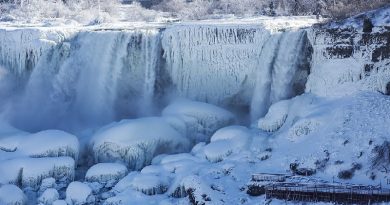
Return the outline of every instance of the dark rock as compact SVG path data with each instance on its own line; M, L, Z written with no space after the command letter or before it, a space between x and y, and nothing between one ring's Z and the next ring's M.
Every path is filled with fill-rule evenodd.
M343 179L351 179L353 177L354 173L354 171L352 170L342 170L344 171L340 171L338 174L338 178Z
M261 185L251 184L252 185L248 185L247 194L251 196L260 196L265 194L265 187Z
M373 29L374 26L369 18L365 18L363 21L363 32L366 33L371 33Z

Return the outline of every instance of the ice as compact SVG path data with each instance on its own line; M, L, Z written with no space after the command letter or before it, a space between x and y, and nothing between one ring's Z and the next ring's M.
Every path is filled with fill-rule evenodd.
M27 198L26 197L21 189L14 185L2 185L0 188L0 204L9 205L22 205L26 204L27 200Z
M169 186L169 180L167 177L155 175L156 174L143 174L143 173L133 177L133 178L129 184L129 188L130 187L147 195L151 195L162 194L166 192Z
M38 202L41 204L45 205L49 205L53 204L53 202L59 199L59 194L57 190L53 188L48 188L50 189L46 189L38 199Z
M167 123L163 118L155 117L148 118L141 118L133 120L124 120L120 122L111 124L103 128L95 134L91 141L90 146L94 154L95 161L100 162L123 162L131 170L137 170L142 168L150 163L153 157L163 153L174 153L188 151L189 149L189 144L188 140Z
M124 177L125 177L128 171L126 166L116 163L101 163L94 165L90 168L88 170L86 174L85 179L87 182L97 182L107 187L111 187L117 182Z
M33 29L22 29L4 28L0 28L0 64L10 69L13 73L17 73L19 75L26 75L33 70L35 66L39 60L41 56L51 48L65 39L72 35L74 29L69 29L67 30L51 28Z
M18 158L0 161L0 171L2 174L0 177L0 183L5 184L11 183L16 184L22 187L27 187L38 188L42 180L49 177L53 177L59 182L63 183L65 185L72 181L74 178L75 166L75 162L73 158L67 157L54 157L52 158Z
M279 129L284 124L288 114L290 101L286 100L284 100L276 103L271 106L268 111L265 117L260 119L258 122L258 127L264 131L273 132Z
M187 137L194 143L202 141L208 141L213 133L220 128L233 124L235 122L235 118L233 114L226 110L218 107L214 105L201 102L192 101L186 100L177 100L165 108L161 114L165 117L171 117L169 116L177 117L181 120L185 122L187 129Z
M56 181L57 180L52 177L48 177L50 178L46 178L42 180L38 193L42 193L48 189L55 188L57 187Z
M204 154L207 159L212 162L217 162L221 161L227 157L232 154L236 154L248 149L250 145L252 138L250 131L246 127L238 126L229 126L231 127L226 127L219 130L212 136L210 144L206 145L203 149Z
M76 181L71 183L70 183L66 190L66 201L68 205L77 205L90 204L94 204L95 200L94 196L92 195L92 191L90 187L87 185L81 182Z
M66 201L64 200L58 200L54 201L52 205L67 205Z
M153 101L155 94L156 73L159 67L160 56L159 29L145 29L108 31L80 29L71 36L63 38L44 52L29 69L20 71L27 78L19 77L14 77L23 85L16 88L20 94L20 98L10 98L6 111L6 115L14 124L24 129L34 131L51 128L58 128L73 131L83 126L100 126L126 116L148 115L153 114ZM51 39L44 36L32 36L33 40L39 42L35 49L40 49L41 44L39 39ZM29 29L16 29L17 32L28 35ZM3 35L7 37L12 35L11 31L6 30ZM39 32L50 35L50 31L37 29ZM14 67L25 67L22 63L17 62ZM4 45L12 47L14 43L4 42ZM11 66L5 65L6 69L13 70Z
M77 161L79 153L79 143L77 137L68 133L62 131L54 130L47 130L40 132L26 136L20 141L18 147L17 145L16 151L18 154L35 158L50 157L54 157L67 156L71 157Z

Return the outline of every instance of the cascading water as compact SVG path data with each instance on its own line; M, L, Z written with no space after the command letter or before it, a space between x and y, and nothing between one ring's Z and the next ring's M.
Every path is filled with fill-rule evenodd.
M143 106L151 106L154 89L155 73L160 51L158 30L138 30L134 31L116 31L80 32L75 37L60 43L47 51L42 55L33 70L27 82L22 96L13 101L6 113L17 126L29 130L37 130L46 128L80 129L79 126L88 127L101 125L116 120L118 115L132 115L145 114Z
M127 30L103 30L79 31L57 37L53 34L42 37L42 32L36 37L30 37L28 43L20 43L27 46L17 49L19 53L7 54L11 40L6 38L8 31L2 31L0 41L0 62L18 81L25 81L17 93L6 101L7 105L2 108L4 117L9 119L15 126L28 130L37 130L51 128L59 128L72 131L87 127L94 127L120 119L154 114L156 105L162 102L155 97L178 96L225 106L244 106L251 107L252 121L264 115L270 104L294 96L297 92L295 84L300 83L303 90L307 73L302 63L309 59L306 50L306 32L302 30L281 31L268 29L260 24L247 24L241 25L229 24L223 25L203 24L180 24L168 26L163 31L156 28ZM52 41L42 41L49 36ZM33 58L27 54L32 53Z

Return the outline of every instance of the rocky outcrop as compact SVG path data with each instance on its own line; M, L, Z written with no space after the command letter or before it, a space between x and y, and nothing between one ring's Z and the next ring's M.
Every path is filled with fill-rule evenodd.
M366 20L360 20L365 22L362 27L342 27L316 26L311 29L311 39L314 50L311 72L307 86L307 91L316 93L324 96L344 94L356 91L367 90L378 91L387 95L390 90L389 81L390 83L390 76L388 71L390 63L390 26L376 26L368 28Z

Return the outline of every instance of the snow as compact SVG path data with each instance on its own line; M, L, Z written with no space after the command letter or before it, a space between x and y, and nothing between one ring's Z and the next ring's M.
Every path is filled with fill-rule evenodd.
M77 161L79 153L79 145L77 137L62 131L54 130L47 130L40 132L27 136L22 140L20 141L16 151L21 155L35 158L48 157L54 157L67 156L71 157Z
M128 171L126 166L116 163L101 163L93 165L91 168L89 168L86 174L85 179L88 182L97 182L106 186L107 187L111 187L117 182L124 177L125 177Z
M357 184L390 186L384 183L390 178L386 172L390 164L387 154L389 150L390 98L377 92L385 93L389 79L387 59L373 63L373 72L363 77L365 64L371 64L373 50L386 44L379 42L357 48L350 57L333 56L328 50L334 46L350 46L345 41L359 42L362 33L358 31L355 36L334 40L326 30L302 29L316 21L307 19L279 17L275 18L232 19L173 23L120 23L112 25L99 25L70 29L66 27L6 26L0 30L0 86L14 82L10 87L1 87L0 106L0 202L27 202L24 191L31 203L38 202L42 204L132 204L284 204L284 201L248 196L246 188L252 174L261 172L292 174L291 166L294 162L300 169L312 169L316 171L310 180L323 180ZM250 110L251 128L235 125L239 120L231 111L237 107ZM81 141L89 141L89 147L79 151L79 140L72 134L53 129L62 128L76 134ZM340 171L353 171L351 179L338 178ZM77 162L80 166L77 181L74 182ZM385 20L375 19L375 24L386 24ZM78 160L80 151L84 151L83 162ZM137 118L116 122L116 119ZM89 167L84 179L81 175ZM389 14L385 12L380 14L381 18ZM382 31L374 29L373 35Z
M67 205L66 201L64 200L57 200L53 202L52 205Z
M218 129L232 124L235 122L235 118L233 114L226 110L211 104L200 102L185 100L176 100L165 108L162 112L162 116L167 117L171 116L176 117L185 122L187 129L187 137L194 143L204 141L208 141L212 134Z
M285 100L284 101L280 101L272 105L269 109L267 113L264 118L259 119L258 123L258 127L263 130L265 131L272 132L278 130L284 124L288 114L289 106L289 102L291 101Z
M9 184L7 183L17 184L22 187L27 187L38 188L42 180L49 177L53 177L54 178L65 185L72 181L74 177L75 167L75 162L73 158L67 157L55 157L51 158L47 157L48 158L18 158L0 161L0 171L2 174L0 177L0 184Z
M135 190L139 191L147 195L151 195L162 194L166 192L168 188L169 182L168 178L163 176L160 176L152 174L146 174L142 173L134 177L133 178L129 184L129 188L130 187Z
M45 205L49 205L53 204L53 202L59 199L59 194L57 190L53 188L48 188L50 189L46 189L38 199L38 202L41 204Z
M90 187L87 185L81 182L76 181L71 183L70 183L66 190L66 200L67 204L72 205L92 204L94 203L95 199L93 195L92 196L92 191Z
M207 159L212 162L216 162L221 161L227 157L232 154L236 154L248 149L251 142L252 138L250 131L246 127L238 126L229 126L231 127L226 127L219 130L212 136L210 144L206 145L203 149L204 154Z
M26 203L26 197L21 189L14 185L2 185L0 188L0 204L9 205L22 205Z
M125 163L129 170L137 170L142 168L150 163L153 157L163 153L174 153L188 151L189 149L189 144L188 140L167 123L163 118L155 117L151 117L149 118L141 118L133 120L123 120L117 123L113 123L101 129L94 135L91 141L90 146L93 151L95 161L100 162L121 162Z

